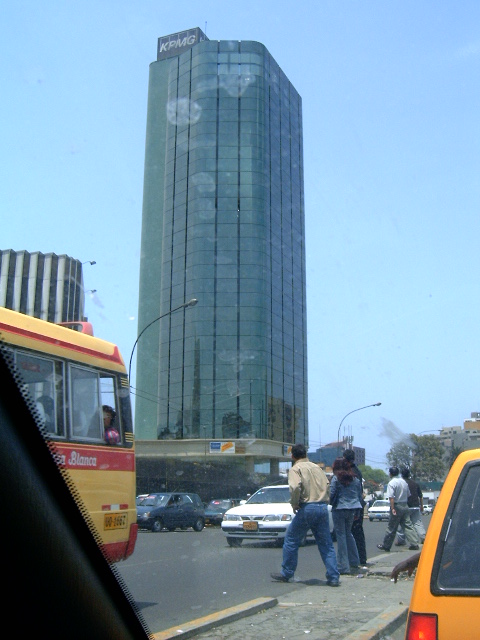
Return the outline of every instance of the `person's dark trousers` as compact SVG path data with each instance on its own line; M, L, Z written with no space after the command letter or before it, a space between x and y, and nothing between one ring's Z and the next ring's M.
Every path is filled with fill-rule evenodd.
M356 543L360 561L360 565L365 565L367 561L366 546L364 531L363 526L363 513L359 518L354 519L351 531Z

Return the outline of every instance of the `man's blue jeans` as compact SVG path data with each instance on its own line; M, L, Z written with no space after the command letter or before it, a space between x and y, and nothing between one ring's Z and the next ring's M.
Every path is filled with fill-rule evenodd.
M322 559L326 569L326 575L327 581L339 581L339 575L335 550L331 537L329 525L328 507L326 503L307 503L302 505L295 515L287 531L283 547L282 574L289 579L293 578L298 562L298 549L310 528L312 532Z

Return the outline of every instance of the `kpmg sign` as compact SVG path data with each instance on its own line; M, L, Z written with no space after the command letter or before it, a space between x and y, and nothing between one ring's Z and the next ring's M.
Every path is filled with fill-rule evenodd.
M201 29L197 28L161 37L158 40L157 61L167 58L179 55L201 41L208 39Z

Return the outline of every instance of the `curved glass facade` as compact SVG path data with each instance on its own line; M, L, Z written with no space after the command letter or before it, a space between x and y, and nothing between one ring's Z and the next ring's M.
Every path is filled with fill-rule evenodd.
M203 41L179 55L150 64L143 210L138 334L157 317L163 316L142 335L137 347L135 432L137 439L258 438L290 443L307 441L307 373L302 120L300 96L263 45L250 41ZM192 298L198 298L197 306L168 313Z

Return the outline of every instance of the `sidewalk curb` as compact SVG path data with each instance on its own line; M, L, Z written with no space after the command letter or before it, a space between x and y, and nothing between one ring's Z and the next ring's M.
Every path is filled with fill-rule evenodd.
M218 625L232 622L271 608L278 604L278 598L261 597L247 602L197 619L168 629L151 635L152 640L170 640L174 638L180 638L184 639L194 637L198 634L205 632Z
M344 640L382 640L386 634L390 634L406 623L408 610L408 606L392 606L387 608L384 612L345 638Z
M325 581L316 579L297 582L305 584L306 590L287 591L281 599L274 597L261 597L178 625L150 635L150 640L172 640L177 637L183 639L200 637L211 638L230 637L231 629L240 636L242 632L237 623L256 614L263 614L262 619L266 638L277 638L274 624L278 616L283 619L283 611L290 606L293 620L296 615L295 610L304 607L303 620L308 619L313 626L316 624L311 612L329 602L335 607L335 599L343 593L339 590L328 590L328 595L320 595L317 586ZM344 635L344 640L384 640L406 624L410 594L402 596L387 597L388 602L384 602L384 608L377 606L371 619L363 615L356 628L350 623L348 627L349 635ZM370 560L367 572L357 575L345 576L344 588L356 590L357 577L371 585L365 591L381 599L383 586L379 591L375 585L381 585L386 578L392 584L390 577L393 568L405 553L395 552L390 554L382 554ZM351 612L352 606L342 596L338 602L342 611ZM218 635L218 628L231 624L235 625L223 634ZM250 628L250 623L246 623L246 627ZM409 583L413 583L413 579L409 579ZM391 595L396 592L389 590Z

